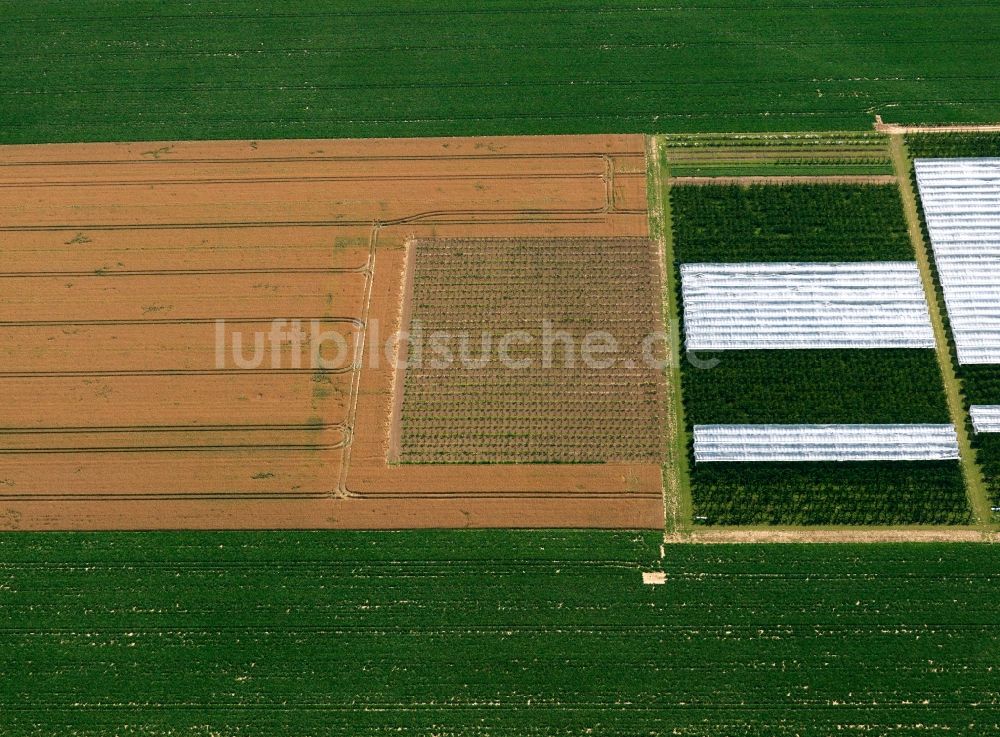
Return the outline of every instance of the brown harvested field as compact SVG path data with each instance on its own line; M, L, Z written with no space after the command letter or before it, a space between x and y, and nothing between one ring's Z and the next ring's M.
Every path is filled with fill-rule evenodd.
M516 526L660 527L663 520L660 462L651 455L598 464L389 464L393 412L404 379L388 360L370 361L377 347L404 319L407 244L415 240L490 238L522 239L648 237L644 143L640 136L418 140L217 142L16 146L0 150L0 526L25 529ZM317 344L309 331L314 320L318 330L339 332L350 345L336 364L318 369L298 360ZM254 333L265 335L276 318L302 330L265 344L252 368L235 366L235 356L252 356ZM226 352L217 352L217 320L225 320ZM236 332L247 338L240 353L229 355ZM640 439L659 446L659 435Z

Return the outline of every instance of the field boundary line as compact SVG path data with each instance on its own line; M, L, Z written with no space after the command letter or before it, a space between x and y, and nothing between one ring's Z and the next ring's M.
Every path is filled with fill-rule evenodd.
M924 240L916 196L909 177L910 160L902 134L890 135L890 151L897 174L899 189L910 238L921 275L935 338L935 350L944 385L950 417L958 436L960 460L970 505L977 523L987 530L991 520L991 504L968 432L969 420L966 411L961 388L952 360L948 335L942 316L942 306L938 300L928 247Z
M578 150L571 152L533 152L449 154L438 153L418 155L398 154L309 156L311 155L258 157L252 159L225 157L175 158L165 159L141 158L82 160L62 160L56 159L41 161L30 159L0 160L0 167L48 167L118 165L206 164L289 163L303 162L308 163L382 162L425 161L487 161L524 159L535 160L588 159L598 155L605 155L603 151L588 151ZM320 143L374 139L338 138L304 138L258 139L269 142ZM85 146L90 145L125 145L149 142L131 141L127 142L80 142L69 144L0 144L6 147L41 147L51 145ZM243 139L210 139L193 142L222 144L245 143ZM642 156L638 152L625 150L614 152L615 157L636 158ZM589 134L554 134L552 138L587 138ZM174 140L170 145L192 143L192 140ZM531 138L536 136L510 135L499 138ZM409 139L390 138L377 140L385 141L414 140Z
M657 136L646 136L645 141L647 176L648 227L650 239L657 244L659 253L661 306L661 318L665 329L669 329L670 311L667 296L668 285L664 228L664 206L662 174L659 163L659 147ZM674 465L670 461L670 450L676 430L671 410L672 398L674 391L669 363L671 359L670 347L666 346L668 363L664 370L665 393L664 402L664 442L663 446L664 460L661 477L665 532L676 529L678 513L678 479L673 471Z
M688 530L691 524L692 508L690 481L687 465L687 437L682 396L681 375L682 346L677 292L674 274L674 250L670 196L670 180L665 136L658 135L647 137L650 210L651 214L650 227L658 230L655 240L661 247L663 272L664 316L664 327L669 337L667 363L666 446L664 467L665 533L667 537ZM657 222L653 218L654 211Z
M896 184L898 178L894 175L848 175L757 175L735 176L681 176L671 178L671 186L754 185L832 184L865 184L888 185Z
M406 367L408 359L408 342L401 339L396 342L395 361L391 389L390 412L386 461L388 465L398 464L401 456L403 395L405 389ZM401 337L405 331L408 336L412 307L412 295L415 276L415 264L418 239L408 238L404 244L405 253L402 277L402 287L400 293L400 305L397 329Z

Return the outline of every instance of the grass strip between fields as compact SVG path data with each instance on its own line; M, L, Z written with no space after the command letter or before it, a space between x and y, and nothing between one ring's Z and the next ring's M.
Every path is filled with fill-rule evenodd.
M681 372L683 345L679 318L678 287L675 280L674 261L674 246L670 189L670 174L664 136L652 136L647 139L647 163L649 174L649 196L656 199L656 208L651 207L650 233L662 244L664 274L664 325L670 340L669 349L666 417L667 415L664 472L666 535L677 534L690 529L692 517L692 505L688 456L688 433L684 413L683 392Z

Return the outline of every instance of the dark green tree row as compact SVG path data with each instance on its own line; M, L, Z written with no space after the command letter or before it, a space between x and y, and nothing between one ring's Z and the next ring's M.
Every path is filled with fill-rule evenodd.
M976 452L977 461L983 473L985 483L995 506L1000 506L1000 434L973 434L972 442Z
M693 424L762 423L798 424L809 423L946 423L950 421L939 367L933 351L922 349L874 349L870 350L796 350L726 351L685 356L683 368L685 412Z
M970 404L986 404L993 405L1000 404L1000 366L992 365L963 365L959 369L964 394Z
M689 430L696 424L737 423L949 423L949 418L939 368L931 350L739 351L713 354L719 364L707 369L706 355L686 356L683 371L683 393ZM963 479L958 462L803 463L695 463L691 457L691 486L697 523L741 525L777 524L826 525L964 524L971 521Z
M906 137L907 147L912 158L986 157L1000 157L1000 133L930 133L928 134L911 134Z
M963 477L957 460L940 462L887 462L705 463L692 465L692 491L696 523L722 525L884 525L965 524L971 521Z
M678 263L711 262L833 262L913 260L914 256L907 232L899 193L896 187L881 185L793 185L777 186L756 185L748 187L734 186L674 187L671 192L672 217L675 236L675 255Z
M973 405L1000 405L1000 366L990 365L958 365L957 373L961 383L962 391L967 408ZM983 473L985 483L995 505L1000 506L1000 435L987 433L976 434L970 426L971 439L976 452L977 461Z

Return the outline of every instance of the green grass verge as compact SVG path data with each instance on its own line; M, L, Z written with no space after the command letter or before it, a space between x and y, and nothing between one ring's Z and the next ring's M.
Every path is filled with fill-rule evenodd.
M419 0L332 3L319 0L207 0L190 4L160 0L1 0L0 143L99 140L404 136L721 130L864 130L880 112L891 122L988 122L999 119L1000 7L990 3L920 4L891 0L877 4L765 4L742 0L723 6L703 0L653 0L649 2L522 0L473 4L458 0Z
M683 368L686 413L692 424L764 423L791 424L814 423L946 423L950 421L939 369L933 350L800 350L728 351L699 355L699 361L694 365L686 354Z
M668 584L644 587L639 576L659 558L660 534L619 532L426 531L362 533L275 533L21 534L0 536L0 730L6 737L74 735L78 737L253 734L271 737L372 737L392 734L509 737L597 734L609 737L662 734L826 737L862 724L873 734L971 733L968 724L992 723L1000 636L994 550L985 545L912 545L668 546L663 564Z
M669 163L663 137L654 137L656 172L653 183L658 189L663 222L650 224L652 229L657 224L663 240L664 300L664 326L669 335L668 392L666 407L667 433L664 462L665 530L667 534L673 534L690 527L692 514L689 465L687 424L684 415L682 374L680 358L683 354L683 337L679 320L680 310L680 292L674 262L674 252Z
M868 185L714 186L674 187L671 192L676 262L681 263L712 262L740 262L913 260L913 250L909 240L898 191L894 186Z

